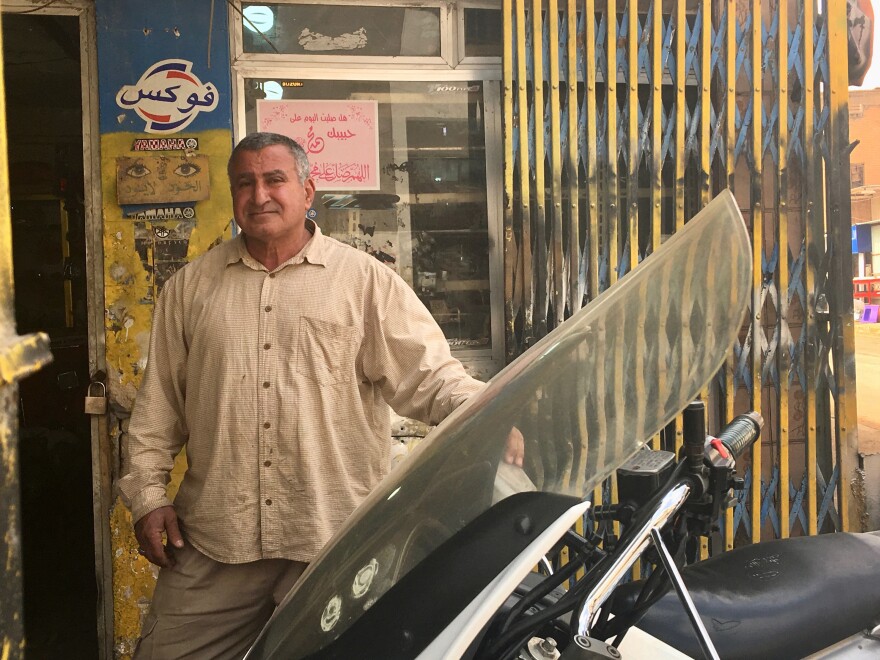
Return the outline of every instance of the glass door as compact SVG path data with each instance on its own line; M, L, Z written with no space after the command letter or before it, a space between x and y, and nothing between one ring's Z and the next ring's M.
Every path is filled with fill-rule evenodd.
M412 287L440 325L456 355L479 377L490 377L503 364L503 324L500 240L501 141L498 82L494 81L392 81L264 78L243 78L245 132L264 130L285 133L302 144L308 153L317 192L311 215L324 233L372 255L400 274Z

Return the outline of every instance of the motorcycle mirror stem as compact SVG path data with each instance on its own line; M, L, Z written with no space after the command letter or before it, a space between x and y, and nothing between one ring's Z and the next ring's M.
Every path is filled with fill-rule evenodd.
M705 403L700 400L695 400L686 407L682 414L682 423L683 441L682 450L687 462L687 472L691 476L693 496L697 498L701 497L708 487L707 480L707 470L704 465L704 457L706 438L706 412Z

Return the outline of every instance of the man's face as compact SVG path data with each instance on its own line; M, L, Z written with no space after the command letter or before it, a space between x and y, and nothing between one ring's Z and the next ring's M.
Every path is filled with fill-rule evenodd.
M314 182L310 178L302 185L299 179L296 160L284 145L273 145L258 151L244 151L237 154L231 166L230 180L235 218L247 238L267 244L281 244L299 239L304 231L305 215L312 203L315 192Z

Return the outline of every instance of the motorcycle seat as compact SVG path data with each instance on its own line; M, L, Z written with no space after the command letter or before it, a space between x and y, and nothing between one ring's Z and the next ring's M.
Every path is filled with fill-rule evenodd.
M736 549L682 569L682 577L713 643L722 659L802 658L874 625L880 612L880 532L862 534L840 533L768 541ZM675 592L670 589L637 624L639 628L692 657L703 657L696 635ZM638 595L638 583L629 583L616 597L617 607Z

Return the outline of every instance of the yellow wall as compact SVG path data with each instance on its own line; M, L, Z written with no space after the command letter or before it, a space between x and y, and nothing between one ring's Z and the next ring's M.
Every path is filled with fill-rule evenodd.
M131 148L134 140L145 135L129 133L104 134L101 141L103 205L104 293L106 356L108 375L108 393L114 415L111 419L111 444L120 449L132 404L146 364L153 302L158 293L150 265L154 256L148 246L144 255L136 250L136 220L125 218L116 200L116 157L135 155ZM148 609L158 569L138 555L130 513L118 498L109 514L113 559L114 643L116 657L130 657L139 634L141 619ZM186 259L191 260L231 234L232 209L225 167L231 151L231 133L225 129L198 133L199 153L209 157L211 195L209 199L195 204L195 223L190 232L183 230L189 224L174 220L155 222L140 221L147 232L142 235L150 237L156 228L174 235L187 236ZM185 470L185 457L181 455L176 462L168 494L173 497Z

